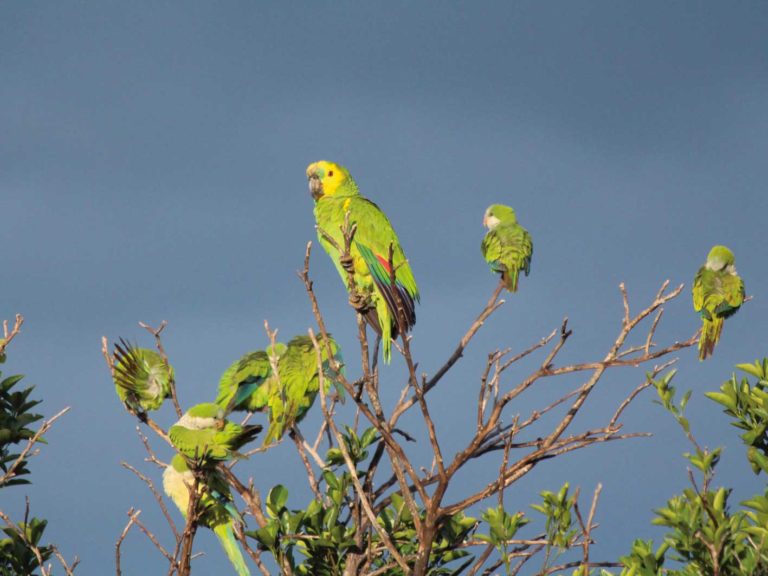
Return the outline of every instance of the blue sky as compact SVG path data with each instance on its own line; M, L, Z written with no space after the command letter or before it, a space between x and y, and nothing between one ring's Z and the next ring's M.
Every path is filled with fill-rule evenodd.
M13 344L5 373L26 373L49 415L68 404L72 409L49 436L50 444L33 464L34 486L3 491L0 507L17 512L24 493L50 522L49 535L68 554L82 557L81 574L102 574L113 568L113 548L131 506L142 508L145 521L162 534L163 525L143 485L118 465L122 459L141 466L143 455L131 418L121 410L99 351L101 335L147 340L135 323L169 321L166 340L185 405L211 399L220 372L241 353L266 346L262 323L267 318L285 339L312 326L309 304L297 276L306 242L314 238L312 207L303 171L309 162L324 158L347 165L364 192L387 212L401 239L423 294L413 341L421 369L431 373L441 364L496 285L479 253L483 209L494 201L513 205L536 243L532 274L483 331L433 401L445 418L438 424L447 444L457 450L473 426L466 408L473 400L486 353L498 347L525 348L569 317L575 333L561 360L593 360L603 356L619 327L621 304L617 285L624 280L636 306L649 300L663 280L687 284L682 298L668 308L658 340L668 342L689 338L699 323L689 302L689 283L713 243L731 246L752 301L729 322L713 359L700 365L690 351L680 355L678 385L697 391L690 408L695 432L709 446L726 444L720 481L737 487L736 501L761 487L745 466L735 435L714 405L700 396L728 377L733 364L765 356L765 229L768 134L768 7L763 3L603 2L381 3L19 2L0 5L0 317L27 316L23 335ZM654 438L596 448L538 468L507 499L523 509L538 490L558 488L567 478L587 492L603 481L598 556L609 558L626 552L633 537L659 536L649 525L652 511L686 483L682 434L647 394L627 413L627 429L653 431ZM355 327L340 281L326 256L316 251L312 269L322 307L342 345L353 351ZM299 460L288 446L239 466L263 489L283 481L296 507L307 503ZM609 410L643 378L643 369L625 369L600 383L577 430ZM138 534L126 543L128 573L162 566ZM200 572L210 572L222 559L210 534L201 534ZM381 377L392 404L404 380L397 361ZM521 410L557 393L544 385ZM476 474L493 474L496 462Z

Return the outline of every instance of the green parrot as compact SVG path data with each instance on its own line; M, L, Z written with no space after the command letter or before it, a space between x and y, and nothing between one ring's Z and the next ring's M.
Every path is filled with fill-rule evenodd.
M735 313L743 303L745 295L744 281L736 274L734 254L726 247L721 245L716 245L710 250L705 265L700 268L695 276L692 288L693 302L694 309L699 313L702 319L702 331L699 340L699 359L703 360L712 354L715 346L719 340L724 320Z
M229 367L222 375L219 384L216 404L224 408L226 413L233 411L242 411L257 412L265 410L268 400L268 390L273 377L268 348L268 351L258 351L247 353ZM278 360L285 352L287 346L278 342L275 346L275 354Z
M200 482L198 489L201 495L198 504L201 514L199 522L213 531L239 576L251 576L235 537L234 530L235 521L243 525L243 520L235 506L229 489L223 477L214 469L204 469L203 474L205 480ZM165 492L179 509L186 520L189 507L190 491L195 481L195 474L189 467L183 456L176 454L163 473L163 487Z
M203 403L192 407L170 428L169 435L171 442L178 451L190 458L197 459L227 460L238 456L237 451L243 446L254 439L263 427L259 425L242 426L225 419L225 409L214 403Z
M299 335L289 341L286 352L281 356L278 367L279 382L275 378L269 391L269 426L265 437L264 444L281 439L286 430L302 420L312 405L319 391L319 374L316 351L309 336ZM334 379L323 338L319 335L317 338L320 348L327 391ZM329 342L334 360L340 365L344 365L339 347L329 334Z
M396 338L401 331L408 332L416 322L415 303L419 301L420 296L412 271L390 222L377 205L360 195L357 185L346 168L328 161L320 161L309 165L307 172L310 191L315 203L314 212L317 226L331 236L340 248L344 248L344 239L340 227L344 224L346 212L350 213L349 223L358 225L350 251L354 266L354 282L359 292L370 299L371 308L365 314L366 320L383 340L383 356L387 363L391 357L391 340ZM342 264L340 252L318 231L319 241L330 256L348 289L348 275ZM397 318L398 294L404 311L403 326L399 328ZM395 268L395 283L391 283L391 271L389 265L389 255L390 245L393 251L392 261Z
M526 277L529 274L533 250L531 235L521 226L517 222L515 211L509 206L495 204L488 207L484 215L483 224L488 230L481 244L481 251L492 271L500 274L507 290L511 292L517 292L519 272L524 270Z
M138 413L156 410L160 408L166 398L171 397L171 389L170 384L174 376L173 368L165 363L161 355L153 350L135 347L121 338L119 343L114 343L113 362L113 378L119 398L132 410Z

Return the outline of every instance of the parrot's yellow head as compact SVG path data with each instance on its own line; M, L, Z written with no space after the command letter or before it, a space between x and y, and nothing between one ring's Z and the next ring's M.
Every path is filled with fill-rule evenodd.
M347 169L330 161L320 160L309 165L306 172L309 183L309 189L311 194L315 201L327 196L331 197L338 194L342 190L347 190L356 191L356 186Z

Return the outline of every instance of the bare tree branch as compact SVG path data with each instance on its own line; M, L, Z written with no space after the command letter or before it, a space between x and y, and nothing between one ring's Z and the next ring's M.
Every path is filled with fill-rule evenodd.
M42 436L47 432L58 419L69 411L71 407L66 407L44 422L38 430L27 442L23 450L10 466L0 479L0 485L1 487L16 476L16 471L21 464L30 455L32 450L37 443L41 441Z

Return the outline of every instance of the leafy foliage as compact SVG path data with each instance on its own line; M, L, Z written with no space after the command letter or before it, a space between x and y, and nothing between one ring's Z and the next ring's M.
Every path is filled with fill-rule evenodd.
M15 452L17 445L32 438L36 432L28 427L43 417L30 411L42 401L28 399L34 388L33 386L19 390L16 385L24 378L20 374L3 379L0 372L0 468L4 476L14 464L21 454ZM29 480L22 477L29 474L26 457L16 465L10 478L4 481L0 478L0 487L29 483Z
M327 468L322 475L324 491L322 500L315 499L303 510L291 510L287 509L288 491L283 485L274 486L269 492L266 501L266 510L270 519L267 525L246 535L257 540L260 550L269 550L280 565L288 565L293 573L305 575L343 575L348 554L371 552L372 561L367 570L390 576L402 574L402 570L393 562L380 538L375 531L366 542L355 541L355 524L363 519L355 512L356 500L350 471L340 468L344 463L340 449L330 449L326 458ZM428 574L435 576L447 576L460 573L473 558L468 551L458 549L469 533L477 527L477 520L460 513L454 515L442 524L435 541L430 560ZM400 494L392 493L389 505L379 510L377 523L391 539L398 553L404 557L412 557L418 549L418 538L414 519ZM359 436L348 427L343 437L349 455L357 466L368 458L368 448L377 441L376 430L370 427ZM468 558L469 562L450 567L455 561ZM358 470L358 476L364 478L365 470ZM297 558L294 552L299 552L304 559Z
M24 376L18 375L3 378L0 372L0 490L16 485L29 484L28 456L31 445L46 442L30 426L44 417L31 411L43 401L29 399L34 387L19 389L18 385ZM52 573L41 566L57 551L53 545L41 543L48 521L29 516L29 503L23 521L14 524L3 511L2 516L5 523L2 529L6 537L0 540L0 576L24 575L35 576L38 570L44 576ZM7 340L0 338L0 364L5 363ZM62 569L70 576L78 561L69 566L61 559ZM13 334L17 333L23 319L19 314ZM41 431L46 430L55 417L43 425ZM21 443L21 451L17 452Z
M768 392L766 388L768 384L768 357L761 361L756 361L752 364L739 364L735 366L742 371L758 379L753 386L745 375L739 382L734 374L721 387L720 392L710 392L705 395L724 407L726 414L733 418L732 425L744 431L740 436L748 450L747 457L754 472L758 475L761 471L768 473L768 439L765 434L768 427Z
M235 461L218 466L248 508L242 518L253 517L256 526L237 527L240 543L263 574L278 571L283 574L343 576L356 574L436 576L495 574L502 570L509 576L525 573L591 575L597 570L623 565L611 560L595 560L590 551L598 525L594 520L601 487L596 488L588 515L578 504L580 490L565 482L558 491L542 491L530 518L521 510L504 508L504 492L547 460L603 442L619 441L642 434L622 431L624 410L644 389L655 383L660 404L673 416L695 448L685 457L704 479L657 511L656 523L670 530L660 547L638 540L623 561L624 575L676 574L681 576L739 574L763 566L761 522L768 511L768 501L756 497L734 513L728 505L729 489L709 486L722 451L701 448L695 441L685 410L691 393L676 402L672 371L661 377L674 352L697 345L699 334L662 346L653 343L665 305L682 294L683 284L669 291L665 281L649 305L633 313L625 285L620 286L623 308L622 324L607 354L599 360L562 365L557 358L573 333L565 320L547 336L514 355L511 347L490 352L480 376L475 425L465 442L450 446L441 433L428 400L487 319L503 304L501 282L453 352L433 374L419 373L407 336L397 345L409 373L394 407L380 402L379 339L370 343L366 326L368 294L355 282L351 247L358 227L345 219L341 230L344 242L329 241L348 277L349 303L357 314L361 375L356 379L347 378L342 363L330 357L323 362L321 340L329 338L309 274L311 244L307 247L302 277L318 328L309 330L319 382L317 388L323 419L312 444L293 420L287 431L301 458L313 496L303 509L280 483L271 487L264 499L251 480L247 486L234 473ZM600 422L585 429L576 417L608 369L646 365L666 358ZM156 545L169 561L169 574L189 576L196 520L188 514L182 531L165 515L177 539L173 555ZM518 414L519 398L549 379L577 373L583 375L558 399ZM407 411L420 412L426 433L418 440L399 425ZM527 357L534 363L529 375L516 383L507 368ZM343 396L354 402L355 421L346 426L336 409ZM488 467L479 468L481 459L491 454L503 454L498 473L486 479ZM423 441L432 454L431 464L407 449L406 441ZM628 344L640 325L650 326L641 347ZM163 427L147 415L141 422L165 439ZM395 302L398 326L407 326L403 302ZM174 384L170 396L178 418L184 414ZM283 442L277 441L243 453L249 456L275 448ZM158 329L143 325L155 338L159 353L164 322ZM150 461L162 466L143 435ZM271 361L278 386L284 386L278 365ZM265 322L268 337L275 346L276 334ZM335 382L336 394L323 385L326 378ZM460 482L474 473L472 489ZM751 547L751 538L760 537L760 545ZM156 493L151 481L136 473ZM388 268L395 271L391 251ZM327 440L324 456L319 448Z
M768 490L741 503L735 510L728 504L732 491L727 487L711 487L722 451L720 447L712 450L701 448L696 441L684 411L691 392L684 394L679 404L675 403L676 391L671 382L675 374L672 370L663 377L653 381L662 405L677 421L694 447L694 451L683 455L701 476L700 486L691 472L691 486L669 500L665 506L657 510L653 524L669 528L663 543L655 552L651 541L635 540L630 554L620 559L625 566L621 576L732 576L768 574ZM724 407L734 426L745 431L740 437L748 449L747 458L755 473L767 472L765 431L768 426L768 413L765 409L768 359L750 364L740 364L736 367L759 380L753 385L746 376L739 382L734 375L721 386L720 392L708 392L706 396ZM668 560L674 567L664 568Z
M46 520L33 518L27 522L20 522L15 530L4 526L3 531L7 537L0 540L0 576L33 575L39 566L39 562L31 547L37 547L44 562L50 558L53 553L53 546L40 546L41 539L47 524Z

